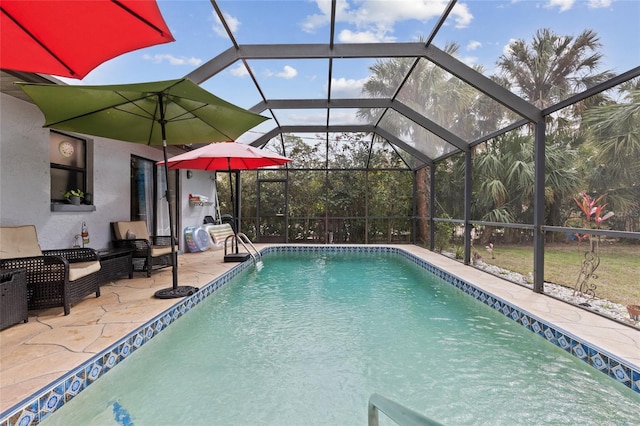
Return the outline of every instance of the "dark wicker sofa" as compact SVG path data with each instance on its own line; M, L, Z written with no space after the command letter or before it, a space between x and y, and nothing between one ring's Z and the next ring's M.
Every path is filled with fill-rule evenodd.
M73 304L93 293L99 298L100 288L98 282L98 272L100 268L99 256L95 250L88 248L41 250L38 241L35 226L31 225L12 227L0 227L0 269L24 269L26 273L28 309L40 309L60 306L64 307L64 314L68 315Z
M147 277L151 276L152 271L173 265L173 256L171 248L171 236L151 236L148 232L146 222L142 221L120 221L111 223L113 243L114 247L119 248L129 248L134 250L133 255L132 254L134 270L146 272ZM178 243L174 240L174 245Z

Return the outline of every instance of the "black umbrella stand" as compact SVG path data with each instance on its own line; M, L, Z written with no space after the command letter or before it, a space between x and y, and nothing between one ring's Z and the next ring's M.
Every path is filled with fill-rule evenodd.
M173 221L173 215L171 207L171 192L169 188L169 180L167 147L166 140L164 111L162 94L158 93L159 99L160 121L162 133L163 145L164 169L166 188L165 196L168 207L171 244L172 258L172 287L159 290L155 292L154 297L162 299L179 298L189 296L198 291L198 287L188 286L178 286L178 268L177 255L174 242L175 239Z

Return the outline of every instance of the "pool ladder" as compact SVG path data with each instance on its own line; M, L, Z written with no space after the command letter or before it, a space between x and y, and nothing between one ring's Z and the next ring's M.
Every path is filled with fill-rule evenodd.
M232 248L235 241L236 251L237 253L237 244L238 242L242 245L245 250L251 257L253 261L256 266L260 263L262 263L262 258L261 254L246 235L246 234L239 232L236 234L227 236L225 240L225 247L224 245L225 253L225 257L227 254L227 242L231 239ZM247 244L251 247L251 251L247 245Z
M404 426L438 426L441 424L434 421L421 414L414 411L398 403L388 399L378 394L374 393L370 397L368 405L368 426L379 426L378 412L380 411L387 415L392 420L399 425Z

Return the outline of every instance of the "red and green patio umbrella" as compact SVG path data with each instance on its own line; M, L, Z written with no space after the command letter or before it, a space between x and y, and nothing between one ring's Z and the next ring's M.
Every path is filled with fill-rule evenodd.
M45 116L45 127L149 145L163 146L165 178L168 174L166 145L193 144L232 140L267 119L223 100L214 95L187 79L174 80L133 84L98 86L57 85L50 84L17 83L42 111ZM158 298L180 297L193 293L196 289L190 286L177 286L177 266L175 249L172 244L173 264L173 287L155 292ZM172 211L169 207L169 223L172 241L174 237ZM171 198L167 189L166 199L169 206Z
M47 0L43 1L21 0L1 0L0 5L0 68L4 69L47 74L82 79L92 70L103 62L124 53L145 47L174 41L155 0Z

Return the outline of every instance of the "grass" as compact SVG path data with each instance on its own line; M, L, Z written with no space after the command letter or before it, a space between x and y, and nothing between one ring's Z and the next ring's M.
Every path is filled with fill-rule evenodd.
M640 304L640 246L636 245L616 244L600 244L600 264L595 272L596 278L589 281L597 286L595 290L596 297L624 305L633 304ZM565 243L545 244L545 267L544 280L573 289L576 283L584 258L584 253L590 249L588 243L583 242L580 246L576 243L564 244ZM526 276L533 272L533 246L513 245L499 245L493 248L495 259L491 259L491 255L484 249L478 250L484 261L502 268L516 272Z

